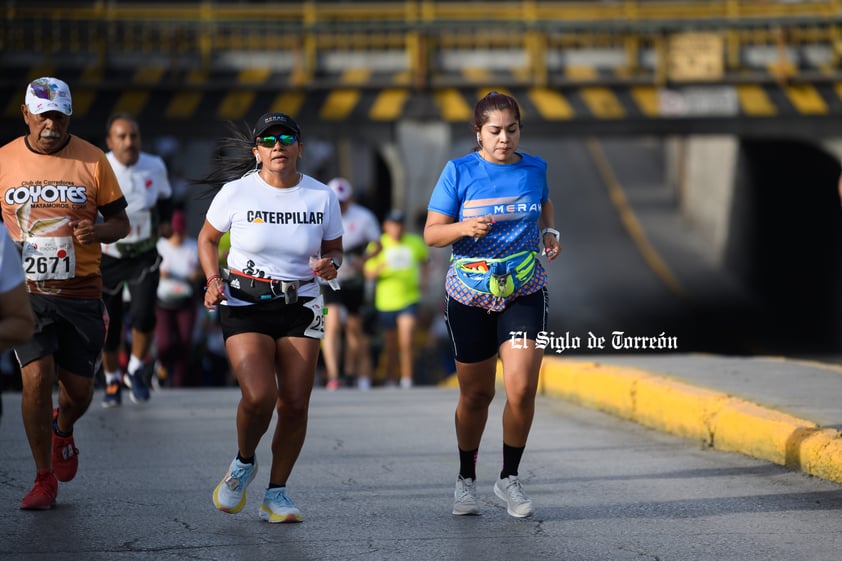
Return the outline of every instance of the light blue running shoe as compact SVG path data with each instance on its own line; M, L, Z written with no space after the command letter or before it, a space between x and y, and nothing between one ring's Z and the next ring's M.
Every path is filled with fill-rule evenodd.
M302 516L300 511L286 494L285 487L266 489L263 502L259 510L259 514L260 518L271 523L279 523L302 522Z
M213 503L218 510L233 514L241 511L246 502L246 488L254 478L258 470L257 460L252 464L241 463L236 457L232 462L226 475L215 488L213 494Z

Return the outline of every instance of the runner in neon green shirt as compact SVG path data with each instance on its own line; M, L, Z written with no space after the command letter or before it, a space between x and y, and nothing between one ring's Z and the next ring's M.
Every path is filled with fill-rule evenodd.
M367 278L376 280L375 291L375 305L384 335L387 382L399 372L401 388L412 387L413 371L413 340L418 306L421 296L429 250L420 235L405 232L404 225L405 217L402 211L394 209L386 217L383 224L384 233L381 238L381 251L366 261L364 269Z

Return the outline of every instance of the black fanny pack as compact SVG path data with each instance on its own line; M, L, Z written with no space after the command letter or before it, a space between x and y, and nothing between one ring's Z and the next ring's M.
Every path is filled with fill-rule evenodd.
M233 297L246 301L256 303L268 301L283 295L286 304L292 304L298 301L298 287L313 282L313 279L288 281L267 279L251 276L236 270L225 268L221 268L222 277L228 285L230 293Z

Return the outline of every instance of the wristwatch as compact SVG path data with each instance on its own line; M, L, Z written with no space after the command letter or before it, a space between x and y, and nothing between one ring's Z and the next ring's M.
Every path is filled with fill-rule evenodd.
M339 270L341 264L340 263L336 258L330 258L330 260L336 270L338 271L338 268Z
M557 241L560 239L560 232L557 230L553 228L547 227L549 228L544 228L541 232L542 237L547 233L551 234L555 237Z

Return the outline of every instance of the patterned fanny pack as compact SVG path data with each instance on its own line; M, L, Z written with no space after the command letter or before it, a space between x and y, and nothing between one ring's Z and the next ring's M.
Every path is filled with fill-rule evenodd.
M535 251L523 251L501 259L487 259L463 258L454 261L454 269L459 280L463 285L472 290L500 298L508 297L531 280L535 272L537 263Z

